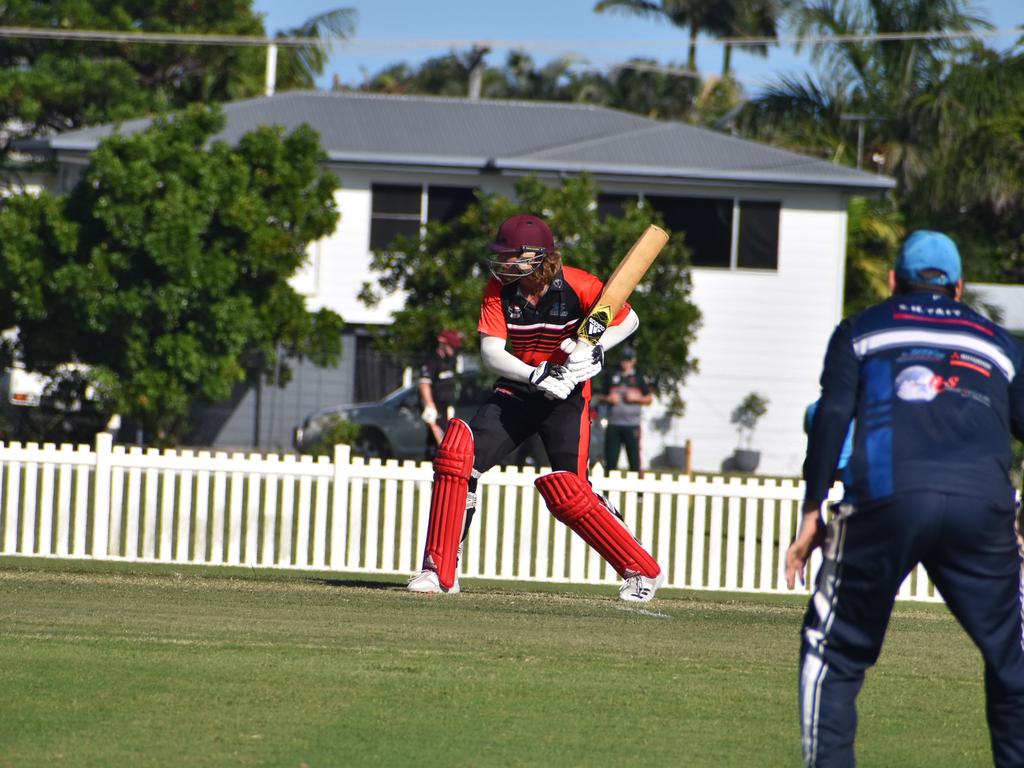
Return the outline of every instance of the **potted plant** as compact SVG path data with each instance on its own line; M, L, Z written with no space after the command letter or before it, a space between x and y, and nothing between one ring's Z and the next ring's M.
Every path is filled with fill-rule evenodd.
M732 424L736 425L739 441L730 462L733 469L744 472L753 472L758 465L760 458L760 452L752 449L752 437L758 421L766 414L769 401L754 391L745 397L733 411L730 419Z

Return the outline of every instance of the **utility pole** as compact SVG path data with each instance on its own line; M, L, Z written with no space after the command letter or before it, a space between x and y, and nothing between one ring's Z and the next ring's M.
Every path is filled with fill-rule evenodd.
M275 94L276 78L277 54L277 46L274 42L267 45L267 51L265 77L265 96L271 96Z
M840 120L857 122L857 143L856 166L858 170L862 168L865 121L877 119L870 115L858 114L840 114Z
M484 57L490 52L490 48L476 43L469 55L467 63L469 70L468 98L471 100L479 100L481 95L484 66Z

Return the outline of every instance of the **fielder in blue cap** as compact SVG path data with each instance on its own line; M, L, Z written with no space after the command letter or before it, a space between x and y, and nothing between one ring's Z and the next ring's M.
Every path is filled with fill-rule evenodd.
M997 767L1024 766L1024 599L1021 588L1022 558L1015 531L1014 491L1009 479L1012 437L1024 441L1024 349L1008 332L960 301L963 285L960 255L952 239L941 233L921 229L904 241L889 277L893 296L838 324L830 340L821 377L821 397L811 419L804 471L806 487L799 533L786 554L787 584L802 580L810 553L820 545L824 554L803 624L799 695L803 756L808 767L855 765L856 700L868 668L878 659L897 592L919 563L980 652L985 663L985 696L994 762ZM837 515L825 526L822 509L853 422L853 449L843 477L845 494Z
M896 277L909 283L940 286L955 285L962 281L962 272L960 255L954 242L945 234L928 230L919 230L912 233L903 243L894 270Z

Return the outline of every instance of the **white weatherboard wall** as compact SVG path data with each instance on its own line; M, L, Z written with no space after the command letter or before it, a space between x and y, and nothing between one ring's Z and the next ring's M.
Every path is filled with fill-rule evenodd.
M682 444L689 438L693 449L693 469L716 472L736 446L738 435L730 420L732 410L750 391L758 392L769 400L768 412L758 424L751 447L762 452L758 472L769 474L799 474L807 441L802 428L804 408L818 397L820 372L828 339L841 317L846 222L845 205L838 195L786 195L780 217L779 271L694 269L694 299L704 318L692 353L699 360L699 373L689 379L682 390L686 405L684 418L673 420L667 432L659 432L652 409L644 440L649 457L660 453L661 443Z
M828 337L842 315L842 292L845 255L846 199L837 191L772 191L709 187L698 189L665 186L646 190L652 194L695 194L781 201L778 271L693 269L694 299L704 317L693 351L700 370L687 381L682 392L688 408L683 418L668 417L657 403L646 410L643 443L644 465L664 453L665 447L692 443L693 470L717 471L736 446L737 434L729 419L733 409L752 390L769 398L768 412L757 427L752 447L762 452L758 473L790 475L799 474L806 442L802 427L803 409L818 397L818 381ZM293 282L315 310L325 306L336 311L349 323L388 324L394 311L403 307L404 296L393 293L373 308L365 307L357 298L365 281L372 280L369 249L372 183L474 186L512 196L515 179L505 178L483 179L478 175L407 173L336 168L342 186L335 196L341 216L336 232L311 247L309 265ZM608 191L641 192L641 187L630 187Z
M448 186L480 187L490 192L512 193L513 180L498 179L488 185L476 174L439 174L335 169L341 186L334 196L341 216L335 232L311 246L308 267L293 280L294 288L307 296L309 308L314 311L324 307L337 311L348 323L388 324L393 312L404 307L404 295L397 293L386 297L374 307L367 307L357 299L365 281L373 282L370 267L371 184L401 184L410 185L433 184Z

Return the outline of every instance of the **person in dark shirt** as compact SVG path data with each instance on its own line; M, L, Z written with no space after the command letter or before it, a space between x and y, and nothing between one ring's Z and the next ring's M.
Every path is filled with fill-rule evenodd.
M941 233L922 230L905 239L890 279L893 297L840 323L830 339L821 379L822 394L811 425L804 471L806 487L800 531L786 555L787 583L792 589L814 548L822 546L824 556L803 624L799 696L804 760L808 766L853 766L857 698L866 670L877 660L899 586L920 562L951 611L980 650L984 661L987 714L995 765L1024 767L1024 646L1022 642L1022 556L1015 533L1014 490L1010 481L1011 435L1024 440L1024 351L1010 334L960 301L963 289L960 258L954 242ZM825 527L821 512L852 420L857 421L846 493L838 514Z
M653 395L645 378L637 369L636 355L632 348L626 347L621 354L618 371L606 377L604 390L598 397L598 402L608 405L604 444L605 464L607 470L617 469L622 448L625 448L629 469L633 471L641 471L641 431L642 409L653 401Z
M456 353L462 346L462 335L456 330L443 330L436 336L437 345L434 353L421 365L418 386L422 409L421 417L427 426L426 443L427 458L433 458L447 428L448 422L452 415L455 399Z
M635 312L627 305L618 313L596 347L574 342L578 326L602 293L603 283L594 275L563 264L547 222L536 216L525 214L508 218L499 228L489 264L493 277L485 288L478 325L483 362L499 375L492 395L468 423L453 418L437 453L431 506L422 569L411 577L407 588L415 593L458 593L457 568L460 545L476 510L476 489L478 477L534 434L540 436L553 471L538 478L535 484L553 515L600 553L624 579L618 598L633 602L648 602L665 579L660 566L626 528L614 507L594 492L587 479L591 380L603 367L604 351L627 338L640 325Z

